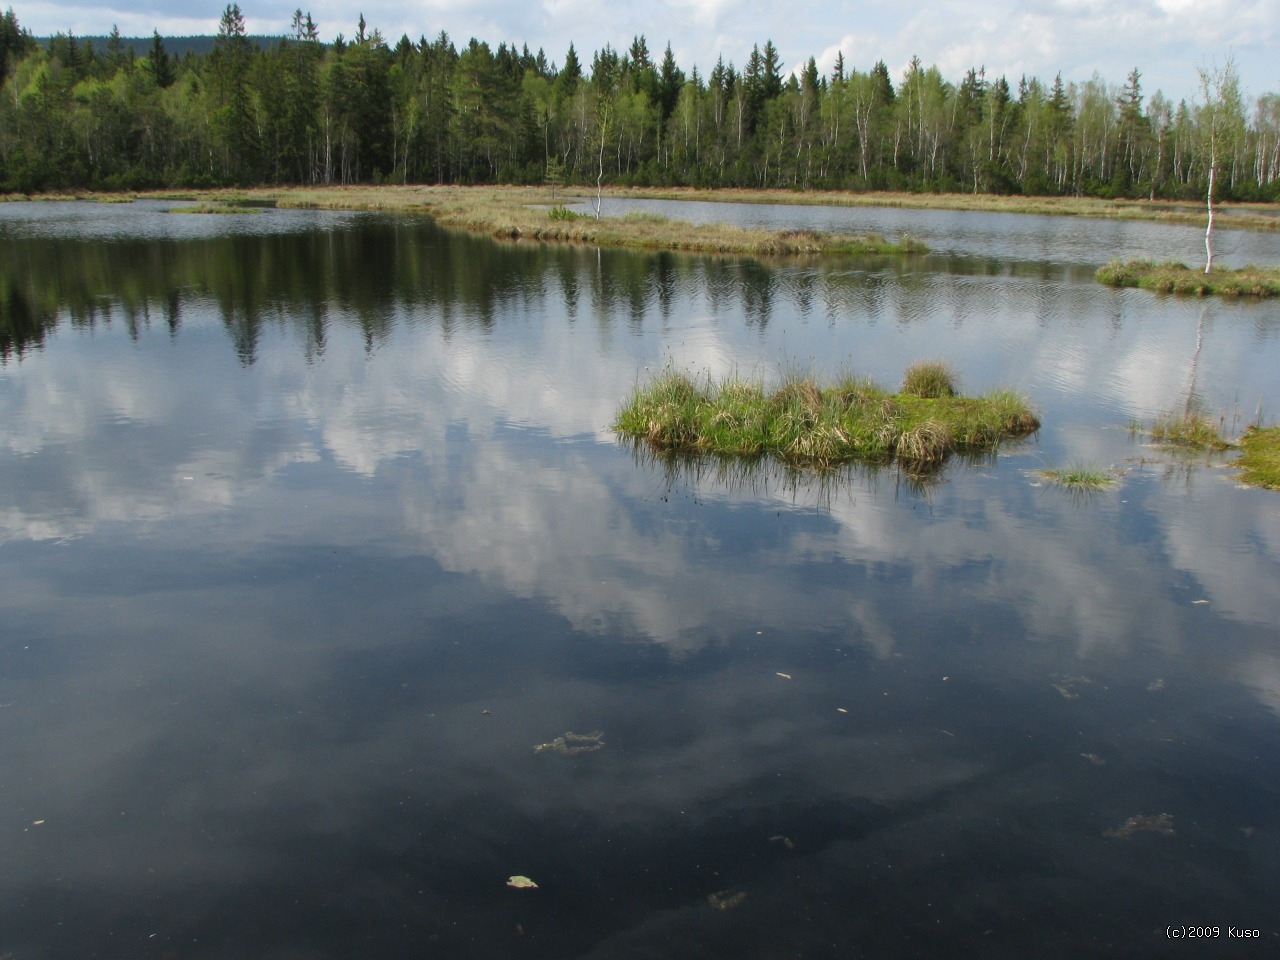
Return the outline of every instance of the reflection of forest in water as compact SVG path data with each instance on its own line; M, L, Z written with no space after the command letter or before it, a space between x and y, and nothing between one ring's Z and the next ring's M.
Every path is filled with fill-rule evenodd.
M398 312L428 313L447 328L457 322L490 326L498 314L524 301L561 303L570 321L586 312L602 323L620 318L637 325L654 309L666 324L681 295L696 290L713 314L740 310L748 324L767 327L781 298L801 316L855 312L872 320L883 312L887 272L899 290L928 285L930 273L906 261L883 257L786 260L787 268L751 258L694 256L664 252L647 253L541 244L511 244L440 229L424 219L368 215L335 227L263 234L244 233L194 238L92 238L0 235L0 358L7 360L40 346L61 321L82 329L122 321L131 335L161 322L175 332L182 324L184 310L195 300L215 305L241 360L253 362L261 325L274 322L299 330L308 356L323 354L328 326L335 318L358 324L370 346L383 340ZM1063 269L1042 264L997 265L986 261L937 260L932 266L975 275L1033 275L1047 279L1063 276Z

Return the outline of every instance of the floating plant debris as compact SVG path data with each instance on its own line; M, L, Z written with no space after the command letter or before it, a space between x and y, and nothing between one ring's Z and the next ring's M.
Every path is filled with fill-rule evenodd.
M1127 819L1120 827L1105 831L1103 835L1112 838L1128 839L1138 832L1151 832L1166 836L1171 836L1175 835L1172 816L1168 812L1155 815L1136 815Z
M567 731L564 735L560 736L549 742L535 745L534 752L539 753L546 751L572 755L596 751L604 745L602 731L596 731L585 734L577 734L571 731Z
M1080 695L1075 688L1081 684L1091 684L1092 682L1089 678L1081 676L1076 676L1072 677L1064 677L1058 682L1053 684L1054 687L1065 700L1074 700L1078 699Z
M520 875L515 875L508 878L506 886L518 889L538 889L538 884L528 877Z

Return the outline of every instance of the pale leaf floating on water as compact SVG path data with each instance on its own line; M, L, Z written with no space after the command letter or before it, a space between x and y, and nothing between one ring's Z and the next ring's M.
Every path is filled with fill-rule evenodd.
M1151 832L1166 836L1175 836L1172 816L1166 812L1155 815L1146 815L1140 814L1128 818L1120 827L1104 831L1104 836L1110 838L1128 839L1138 832Z
M537 889L538 885L528 877L520 875L515 875L508 878L507 883L508 887L520 889Z
M1106 760L1096 754L1090 753L1082 753L1079 755L1096 766L1101 766L1106 764Z
M782 672L776 672L776 675L782 678L791 680L793 678L790 674Z
M780 842L787 850L794 850L795 845L792 839L784 835L776 835L769 837L769 842Z
M747 895L745 892L741 892L730 894L730 891L724 890L709 895L707 899L709 904L716 909L724 911L737 907L746 899Z

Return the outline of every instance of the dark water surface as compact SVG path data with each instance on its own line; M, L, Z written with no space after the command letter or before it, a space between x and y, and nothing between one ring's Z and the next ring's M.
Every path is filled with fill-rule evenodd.
M0 204L0 957L532 958L1266 956L1280 937L1280 494L1239 488L1224 456L1175 458L1126 428L1192 400L1236 428L1276 403L1280 306L1160 297L1094 285L1091 268L1141 242L1175 249L1181 228L1133 224L1081 254L1072 220L882 211L884 233L911 230L940 252L926 259L780 263L509 245L444 233L421 219L314 212L179 217L138 205ZM615 441L609 422L636 379L669 364L703 374L861 371L893 386L913 359L947 357L970 393L1012 384L1040 409L1043 431L981 463L951 462L940 481L922 488L891 470L851 469L820 485L782 473L658 462ZM1126 470L1119 487L1078 498L1044 482L1035 471L1076 461ZM1280 236L1239 234L1251 260L1280 262ZM1171 945L1169 925L1219 927L1217 939ZM578 754L534 749L568 733L600 735ZM793 226L848 213L790 208ZM538 890L509 889L511 875L532 877Z

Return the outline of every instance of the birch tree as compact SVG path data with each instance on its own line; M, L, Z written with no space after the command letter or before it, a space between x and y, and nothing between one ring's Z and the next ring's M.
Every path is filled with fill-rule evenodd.
M1202 102L1200 109L1200 136L1207 166L1207 224L1205 236L1206 263L1204 272L1209 274L1213 265L1212 237L1214 222L1214 200L1216 183L1220 165L1228 151L1234 147L1238 132L1243 129L1243 109L1238 77L1232 56L1228 58L1224 66L1220 68L1215 64L1198 69Z

